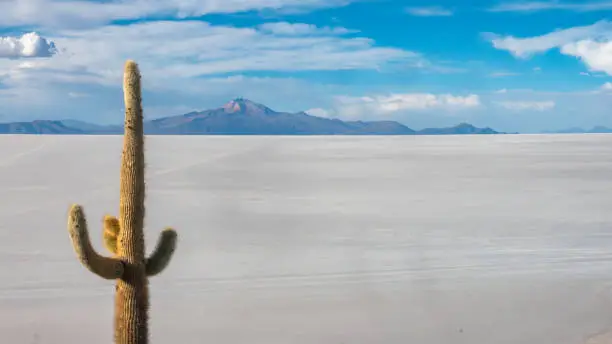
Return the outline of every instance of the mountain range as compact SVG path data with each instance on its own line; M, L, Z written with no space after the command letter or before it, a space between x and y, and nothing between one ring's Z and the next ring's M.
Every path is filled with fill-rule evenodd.
M560 130L552 131L545 131L542 133L569 134L591 133L612 133L612 128L610 128L603 126L596 126L590 129L585 129L578 127L569 128Z
M144 130L146 135L447 135L470 134L505 134L489 128L479 128L467 123L461 123L453 127L441 128L428 128L420 130L414 130L398 122L392 121L345 121L309 115L305 112L292 113L278 112L258 103L242 98L237 98L218 108L145 121ZM29 122L0 123L0 134L59 134L102 135L123 134L123 125L101 125L75 120L36 120Z

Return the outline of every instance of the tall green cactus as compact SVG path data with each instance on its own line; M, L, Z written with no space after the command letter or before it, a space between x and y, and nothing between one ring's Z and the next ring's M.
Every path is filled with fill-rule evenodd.
M125 126L120 176L120 194L119 217L105 216L103 240L106 248L112 253L113 257L105 257L97 253L93 248L90 241L84 212L80 205L73 205L69 212L68 227L73 246L79 260L88 270L105 279L116 279L114 338L116 344L148 344L148 313L149 307L148 278L162 272L169 262L176 247L177 235L173 229L167 228L163 230L156 247L150 257L146 258L143 227L145 212L144 202L145 196L145 172L143 118L141 99L140 73L137 64L130 60L125 63L124 76Z

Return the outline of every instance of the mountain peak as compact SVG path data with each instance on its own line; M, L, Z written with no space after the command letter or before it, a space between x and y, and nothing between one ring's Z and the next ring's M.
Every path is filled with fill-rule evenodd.
M263 105L241 97L237 97L225 104L223 107L226 113L269 113L274 112L267 107Z

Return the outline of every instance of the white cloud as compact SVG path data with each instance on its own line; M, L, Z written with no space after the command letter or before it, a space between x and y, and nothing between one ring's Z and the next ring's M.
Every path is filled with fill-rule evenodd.
M599 42L591 40L584 40L564 45L561 49L562 54L573 56L579 59L588 67L590 71L597 71L604 72L609 75L612 75L612 41L603 42Z
M393 112L405 110L420 110L443 107L472 107L480 105L479 96L474 94L466 96L456 96L449 94L443 94L439 95L428 93L410 93L406 94L394 94L387 96L348 97L337 98L341 103L349 105L367 105L372 107L379 111L386 112Z
M612 1L600 1L594 2L590 1L576 2L546 1L530 1L526 2L521 2L503 3L487 9L492 12L532 12L548 10L569 10L581 12L607 10L612 9Z
M523 111L527 110L536 111L546 111L554 108L557 104L553 101L499 101L497 102L493 102L497 105L509 110Z
M526 38L518 38L511 36L502 36L491 33L484 33L486 39L490 40L493 45L496 49L509 51L513 56L520 58L527 58L536 53L540 53L578 41L586 39L605 39L612 38L612 22L605 21L599 21L591 25L575 27L561 30L557 30L544 35Z
M300 23L276 22L271 23L265 23L259 26L259 29L264 32L278 35L291 36L316 35L339 35L357 32L357 31L348 29L343 27L317 27L316 25Z
M68 96L72 98L78 98L89 97L90 95L85 93L77 92L68 92Z
M318 117L332 117L332 113L328 110L320 108L315 108L305 111L305 112L310 115Z
M403 94L377 95L356 97L354 96L337 96L331 109L310 109L311 113L327 117L340 117L350 119L357 119L367 117L387 117L396 113L415 112L431 110L443 110L450 111L480 107L481 104L479 96L475 94L471 94L463 96L448 94L416 93L405 93Z
M415 16L422 16L426 17L435 16L452 16L453 14L452 10L437 6L432 6L428 7L408 7L404 10L408 13Z
M488 75L491 77L496 77L494 78L500 77L515 76L520 75L519 73L506 71L496 71L498 72L493 72Z
M557 30L544 35L526 38L516 38L512 36L507 36L503 37L493 34L486 34L495 48L508 51L515 57L525 59L536 53L541 53L557 47L560 53L565 55L574 57L580 60L588 67L590 72L603 72L612 76L612 22L603 20L590 25L570 28L562 30Z
M48 40L42 37L35 32L30 32L18 37L6 36L4 37L0 36L0 58L24 58L45 57L49 57L56 53L56 48L54 42Z
M607 82L605 83L601 86L601 89L607 91L612 91L612 82Z
M212 13L232 13L253 10L311 10L320 8L344 6L356 0L207 0L196 1L190 0L139 0L125 1L121 0L107 1L65 0L1 0L0 5L0 21L3 26L23 26L30 25L61 28L95 26L117 20L137 19L147 17L176 17L181 18L196 17Z

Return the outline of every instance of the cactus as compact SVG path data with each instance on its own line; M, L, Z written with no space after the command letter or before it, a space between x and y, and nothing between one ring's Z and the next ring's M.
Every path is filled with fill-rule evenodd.
M116 255L117 253L117 238L119 233L120 227L119 221L116 217L109 215L105 215L103 222L103 239L104 245L111 254Z
M144 149L143 119L141 101L140 73L137 64L130 60L125 63L124 76L125 128L120 176L120 194L119 217L105 216L104 221L103 241L106 248L112 253L113 257L105 257L97 253L90 242L85 215L81 206L74 204L70 210L68 220L68 229L74 249L81 264L95 274L105 279L116 280L115 305L114 340L116 344L148 344L148 313L149 307L148 278L156 275L163 271L168 264L175 249L177 238L176 232L170 228L164 229L152 254L147 258L145 254L144 231L145 168Z

